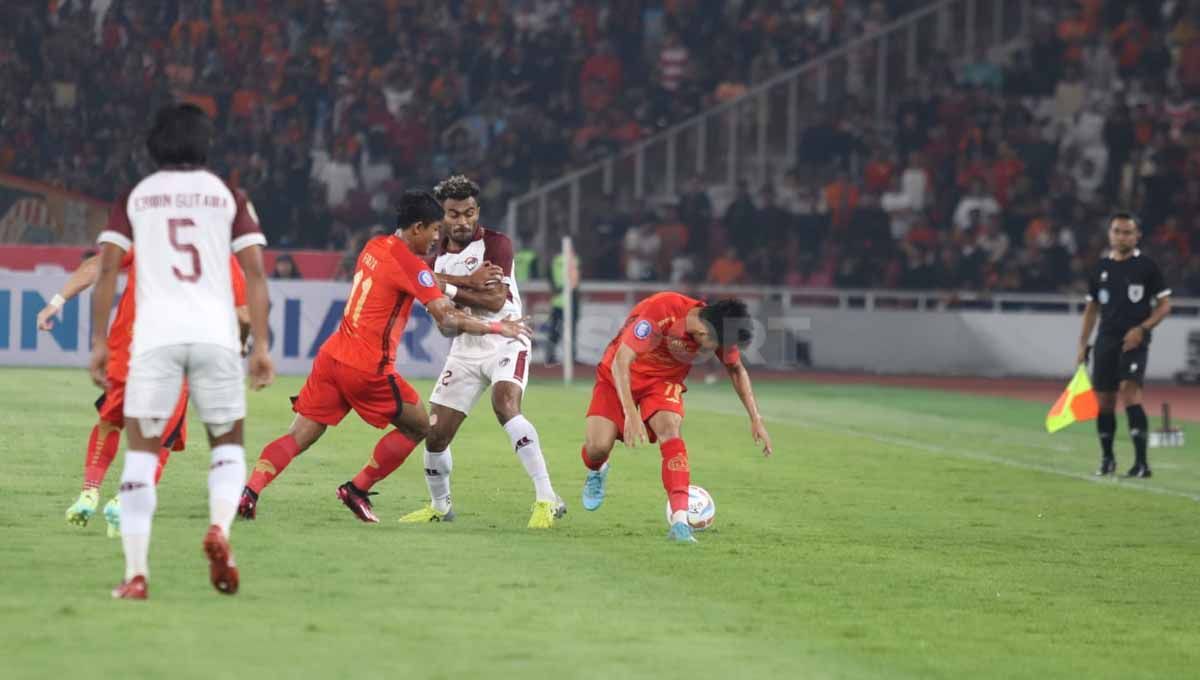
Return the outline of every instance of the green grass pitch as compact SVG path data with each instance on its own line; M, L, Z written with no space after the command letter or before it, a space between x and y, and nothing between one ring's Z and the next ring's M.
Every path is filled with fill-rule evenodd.
M207 520L205 481L208 454L193 420L191 450L172 459L161 486L152 546L150 602L112 602L107 593L123 573L119 541L106 540L100 518L83 530L66 525L62 514L77 492L95 392L82 370L0 369L0 676L7 678L609 678L740 678L1185 677L1200 669L1200 445L1153 453L1153 480L1093 482L1088 476L1097 459L1090 423L1050 437L1041 428L1045 405L919 390L763 383L757 389L777 451L765 461L751 442L741 406L727 384L697 385L687 394L685 427L695 483L707 487L718 503L716 524L689 547L667 544L657 448L616 451L606 506L591 514L578 505L584 472L578 457L589 385L534 384L524 410L538 428L556 488L570 504L568 517L551 533L527 531L532 487L484 403L454 442L457 524L401 527L394 519L425 502L419 457L376 488L381 525L361 525L334 499L334 488L362 466L379 434L351 417L301 458L263 496L258 522L235 524L232 538L242 575L242 592L232 599L212 592L199 545ZM286 428L299 378L288 378L250 398L247 459ZM1117 449L1123 470L1131 459L1123 421ZM118 458L103 490L107 501L121 466Z

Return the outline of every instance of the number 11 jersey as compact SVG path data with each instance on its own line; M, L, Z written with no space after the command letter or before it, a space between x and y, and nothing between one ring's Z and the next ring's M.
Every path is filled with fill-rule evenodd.
M322 346L321 351L341 363L370 373L379 374L394 372L395 349L408 321L414 299L425 305L443 295L428 265L410 250L402 239L394 235L374 237L364 247L357 260L353 281L338 329Z
M253 208L243 193L232 189L220 178L206 169L167 169L152 173L114 203L99 242L113 244L128 253L135 243L139 252L134 260L136 315L131 353L132 357L159 347L186 344L215 344L237 352L240 346L230 267L230 253L266 243Z

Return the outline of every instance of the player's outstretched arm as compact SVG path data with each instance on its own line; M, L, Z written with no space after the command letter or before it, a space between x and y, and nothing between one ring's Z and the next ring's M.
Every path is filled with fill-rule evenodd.
M443 296L429 302L426 308L444 335L451 335L465 333L472 335L482 335L495 334L510 338L532 340L533 332L528 323L528 319L506 319L502 321L484 321L456 309L447 297Z
M743 404L750 419L752 436L755 442L762 446L764 456L770 456L773 452L773 446L759 410L753 391L750 376L740 358L735 363L726 366L735 390Z
M37 326L40 330L47 331L52 330L54 323L54 318L65 303L96 283L100 269L100 255L94 255L81 263L79 267L70 275L62 290L53 297L37 315Z
M1088 345L1098 319L1099 305L1095 300L1089 300L1086 306L1083 317L1081 332L1078 344L1076 365L1084 364L1087 360Z
M106 368L108 357L107 336L109 317L114 300L117 277L125 251L113 243L106 242L101 245L99 268L92 299L92 356L89 368L94 383L101 388L107 388Z
M623 436L626 446L635 447L650 442L637 404L633 396L630 376L632 363L637 358L637 352L631 347L623 342L618 349L615 355L612 370L614 384L621 402L625 416L625 422L623 428Z
M269 337L268 328L269 294L266 281L262 253L262 247L258 245L250 245L236 252L236 257L244 272L246 284L246 306L249 312L250 331L254 341L254 346L249 358L249 370L251 378L251 387L256 390L261 389L271 384L274 379L274 367L269 355Z

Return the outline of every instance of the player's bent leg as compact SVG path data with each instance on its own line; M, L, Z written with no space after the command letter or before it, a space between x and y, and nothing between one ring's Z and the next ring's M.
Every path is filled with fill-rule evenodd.
M496 382L492 389L492 405L497 418L509 437L510 443L534 485L535 500L527 527L533 529L551 528L556 520L565 515L566 505L553 489L545 460L540 447L540 441L536 428L521 412L523 389L521 385L515 382L505 380Z
M242 492L237 512L239 517L246 520L255 520L261 492L278 477L296 457L307 450L321 438L327 429L326 425L317 422L301 414L297 413L287 433L269 443L263 448L246 485Z
M100 419L93 428L90 435L85 460L83 485L80 493L76 500L66 511L66 520L69 524L84 527L95 513L99 503L100 489L107 471L118 452L120 439L121 426Z
M406 523L450 522L455 519L451 498L451 477L453 463L450 445L459 428L466 418L465 413L445 405L430 402L429 433L425 441L423 456L424 475L431 501L427 506L402 516L398 521Z
M649 418L649 424L657 436L662 459L661 466L661 477L663 486L668 498L671 511L671 528L668 535L669 540L688 543L695 542L687 517L688 509L688 491L690 483L690 469L685 442L680 436L682 418L680 414L668 411L658 411Z
M1119 391L1121 400L1124 405L1130 434L1135 451L1135 462L1132 468L1126 473L1126 477L1139 478L1148 478L1152 476L1147 454L1149 422L1142 403L1142 387L1137 380L1127 379L1120 383Z
M586 418L586 431L585 442L581 451L581 457L588 470L582 493L582 504L585 510L594 511L602 505L606 494L606 483L609 470L608 460L619 433L617 424L605 416L591 415Z

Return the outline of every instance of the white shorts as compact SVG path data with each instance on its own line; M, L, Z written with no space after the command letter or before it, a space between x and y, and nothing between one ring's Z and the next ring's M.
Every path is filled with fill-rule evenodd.
M448 358L430 396L430 402L450 408L468 415L481 395L491 386L499 382L512 382L523 390L527 382L529 369L529 349L518 342L507 346L501 346L494 354L475 357L460 357L452 353Z
M159 437L173 413L185 376L188 381L191 402L201 420L215 437L231 430L233 424L245 418L246 408L243 364L237 351L216 344L196 343L159 347L131 357L125 395L124 414L127 419L137 419L144 437Z

